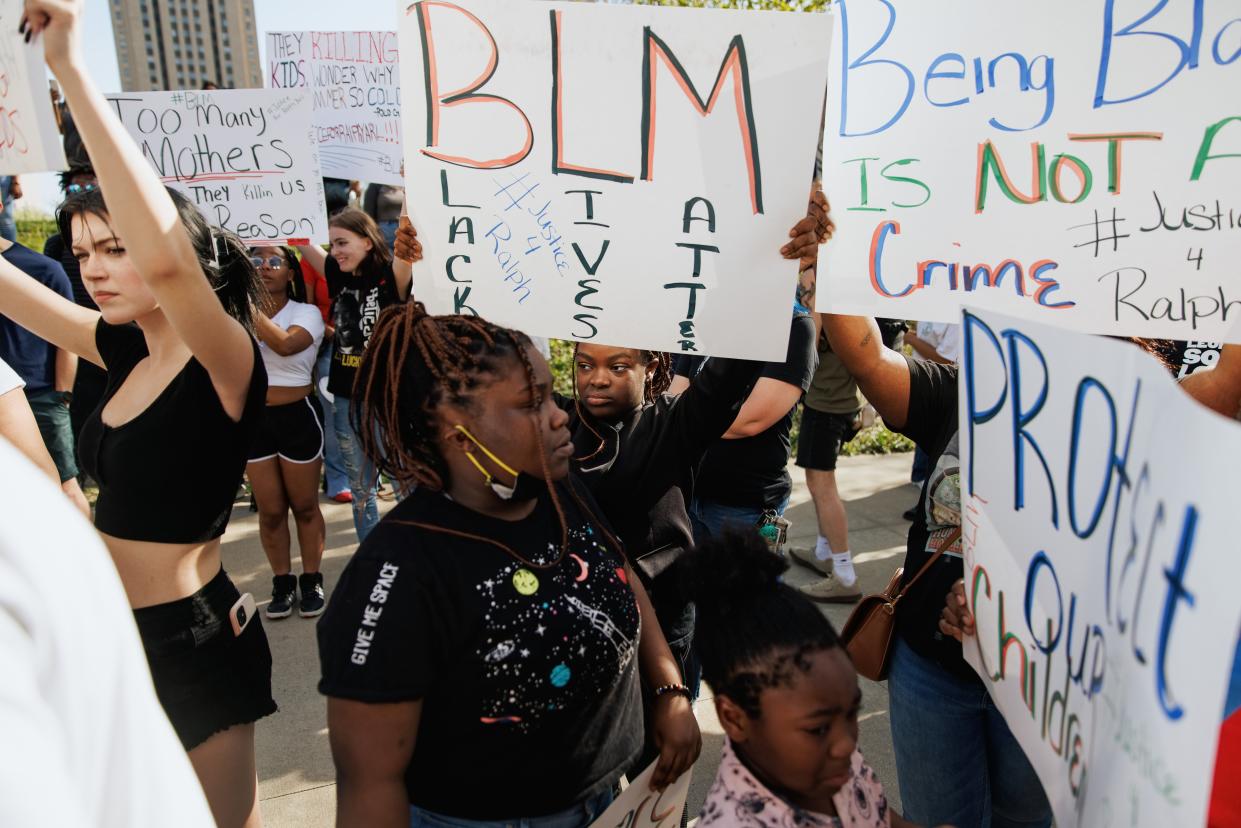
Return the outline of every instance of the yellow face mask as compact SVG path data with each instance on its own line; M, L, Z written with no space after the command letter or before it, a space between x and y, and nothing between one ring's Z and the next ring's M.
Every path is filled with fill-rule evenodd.
M514 482L512 486L505 485L497 480L472 453L467 452L466 456L479 472L483 475L485 482L500 499L507 501L515 499L530 500L538 497L537 482L525 474L514 469L502 460L471 434L465 426L458 424L453 427L462 434L491 460L505 472L513 476Z

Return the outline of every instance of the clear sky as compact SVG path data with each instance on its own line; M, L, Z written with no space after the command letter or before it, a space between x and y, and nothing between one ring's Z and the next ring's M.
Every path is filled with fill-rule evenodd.
M265 60L265 31L281 30L396 30L398 0L254 0L254 4L261 60ZM85 21L85 44L87 68L101 89L106 92L120 91L120 81L108 3L104 0L87 0ZM60 201L58 179L54 174L22 175L25 195L22 203L50 213Z

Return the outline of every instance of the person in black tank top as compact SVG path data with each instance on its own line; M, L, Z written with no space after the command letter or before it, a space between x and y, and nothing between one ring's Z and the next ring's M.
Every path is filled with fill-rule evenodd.
M81 50L82 4L28 1L21 29L40 40L47 63L60 82L89 155L108 162L98 169L99 189L70 196L58 217L96 310L74 304L0 260L0 311L38 336L108 371L104 398L86 420L78 446L83 468L100 483L95 522L110 552L135 613L157 694L191 759L217 823L225 828L259 825L253 723L276 710L271 694L271 654L259 619L251 616L235 634L229 611L241 596L220 565L220 544L246 460L249 434L263 410L268 380L249 326L260 286L246 248L236 236L212 227L188 199L166 189L89 77Z
M318 626L323 693L328 696L328 725L338 774L337 821L348 825L514 820L555 815L566 826L592 823L610 800L613 786L636 758L643 744L639 675L650 693L654 733L660 752L655 782L662 788L691 766L702 745L687 693L646 594L585 487L569 472L573 448L566 415L553 400L549 368L525 336L468 316L430 316L416 303L385 310L361 361L352 408L366 455L399 485L417 487L377 525L348 565Z

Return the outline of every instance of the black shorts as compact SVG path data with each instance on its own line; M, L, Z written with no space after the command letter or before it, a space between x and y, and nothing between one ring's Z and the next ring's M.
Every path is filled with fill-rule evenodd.
M257 611L239 637L235 635L227 613L241 595L222 568L206 586L187 598L133 611L159 700L187 752L213 735L236 725L251 723L277 711L271 692L272 656Z
M324 438L323 412L318 399L312 395L297 401L283 405L267 406L261 419L251 437L248 456L249 462L280 458L289 462L302 464L314 462L323 456Z
M844 414L822 412L804 405L802 416L796 464L800 468L821 471L835 471L837 459L842 447L857 435L854 425L858 412Z

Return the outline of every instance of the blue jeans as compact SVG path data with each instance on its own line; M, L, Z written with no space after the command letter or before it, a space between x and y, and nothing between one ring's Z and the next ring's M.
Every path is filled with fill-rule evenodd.
M387 250L391 252L394 246L396 234L399 224L399 220L388 220L376 222L387 245Z
M894 640L889 679L891 726L902 805L906 820L923 825L948 824L973 828L1044 828L1052 823L1051 808L1035 772L980 679L967 682L917 654L897 635Z
M613 801L612 790L605 790L594 797L556 814L539 817L517 818L490 821L464 819L437 814L411 805L410 828L584 828L596 821Z
M720 534L726 525L737 525L743 527L756 527L766 510L761 507L743 507L726 505L702 500L694 499L689 508L695 544L701 543ZM773 510L779 515L783 515L788 505L788 497Z
M327 495L333 496L349 488L348 479L335 430L334 404L321 396L320 400L325 413L325 421L334 425L324 430L324 464ZM317 362L316 377L327 377L330 369L331 343L327 342L322 349Z
M3 209L0 213L0 237L15 243L17 239L17 234L12 196L11 191L12 176L0 176L0 201L3 205Z
M333 414L334 427L353 499L352 505L355 528L359 542L363 541L379 521L376 489L377 471L374 465L362 452L360 442L350 423L349 399L336 396Z
M910 478L912 483L923 483L931 473L930 458L921 448L915 446L915 448Z

